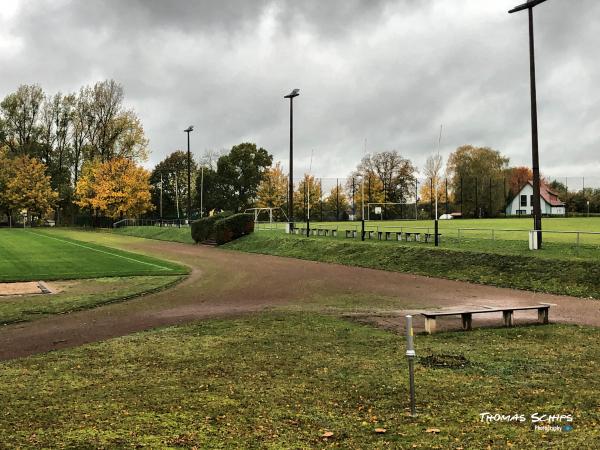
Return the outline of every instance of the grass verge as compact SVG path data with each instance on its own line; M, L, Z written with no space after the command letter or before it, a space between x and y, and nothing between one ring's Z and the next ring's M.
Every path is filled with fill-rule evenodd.
M472 332L417 336L416 384L418 415L414 420L407 415L407 373L402 336L329 316L304 313L269 313L236 320L213 320L185 326L150 331L87 346L1 363L0 382L4 406L0 421L0 440L6 448L25 447L112 448L143 446L154 448L461 448L592 448L600 440L598 403L600 346L597 329L560 325L522 327L510 329L477 329ZM570 414L573 419L571 432L535 432L530 414ZM525 422L484 423L479 418L481 413L524 414ZM460 368L438 368L427 363L446 354L465 356Z
M303 259L417 274L527 290L584 297L600 298L600 263L592 261L559 260L547 259L541 260L533 256L515 255L502 255L482 252L454 250L421 246L378 245L370 242L350 241L331 239L309 238L271 233L255 233L228 244L224 248L241 251L291 257Z
M58 294L47 295L13 296L0 298L0 326L18 322L32 321L53 314L63 314L126 300L136 297L168 288L182 280L184 276L138 276L136 277L117 277L103 278L81 281L73 281L56 283L61 290Z
M125 227L116 229L111 231L113 233L123 235L159 240L192 244L194 244L189 227L178 228L174 227L141 226L140 226L134 227Z

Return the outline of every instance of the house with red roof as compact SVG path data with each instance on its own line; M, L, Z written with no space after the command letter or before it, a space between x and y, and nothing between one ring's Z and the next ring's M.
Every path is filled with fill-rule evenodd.
M533 184L529 180L521 189L517 195L509 202L506 208L506 215L533 215ZM543 215L552 215L557 216L562 215L564 216L566 212L565 203L560 200L557 193L544 183L540 184L540 193L541 211Z

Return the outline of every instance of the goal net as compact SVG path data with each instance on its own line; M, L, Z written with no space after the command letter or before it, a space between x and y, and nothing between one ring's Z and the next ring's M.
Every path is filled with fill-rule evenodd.
M418 212L417 206L414 202L410 203L404 202L375 202L371 203L368 203L365 208L365 216L366 220L417 220Z
M250 208L245 210L245 213L254 214L255 230L268 229L275 229L284 222L287 222L287 216L281 207L271 208L268 207L264 208Z

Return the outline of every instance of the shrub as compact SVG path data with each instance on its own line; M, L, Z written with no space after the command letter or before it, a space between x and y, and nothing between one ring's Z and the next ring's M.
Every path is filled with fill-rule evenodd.
M217 221L214 226L216 242L220 245L229 242L254 231L254 217L250 214L235 214Z
M232 215L232 212L222 212L208 217L202 218L192 222L191 227L191 231L192 239L197 243L210 239L215 237L214 224L219 220L223 219Z

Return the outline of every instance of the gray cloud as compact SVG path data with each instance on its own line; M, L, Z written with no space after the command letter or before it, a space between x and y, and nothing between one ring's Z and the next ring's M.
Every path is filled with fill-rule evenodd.
M420 166L433 150L440 123L444 124L442 151L446 155L462 144L488 145L509 155L513 164L530 164L529 93L526 13L508 16L507 11L517 0L448 2L443 0L365 1L207 1L99 1L22 1L14 14L0 15L0 57L3 62L0 97L16 89L19 84L37 82L50 92L74 90L103 78L114 78L125 86L127 102L139 112L152 143L152 164L185 143L183 127L194 123L193 147L198 154L207 148L225 148L244 140L253 140L287 164L288 106L282 96L294 87L302 89L295 105L297 170L307 170L312 149L316 153L312 171L319 176L346 176L362 156L365 137L370 151L396 148ZM599 64L594 58L600 33L600 4L593 0L582 0L577 3L550 1L535 10L542 172L552 175L600 175L599 138L600 115Z

